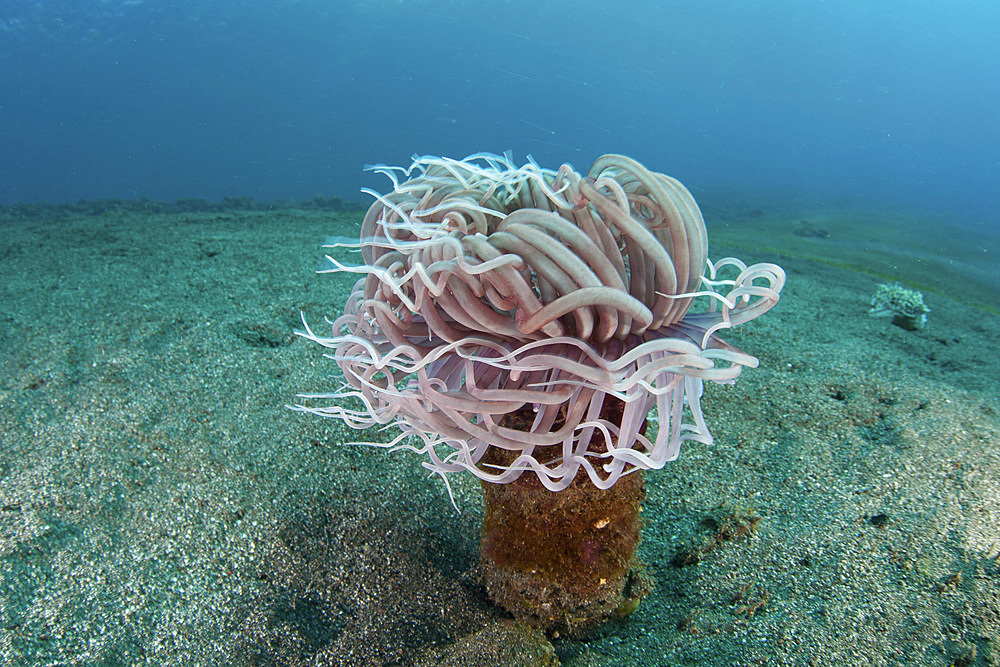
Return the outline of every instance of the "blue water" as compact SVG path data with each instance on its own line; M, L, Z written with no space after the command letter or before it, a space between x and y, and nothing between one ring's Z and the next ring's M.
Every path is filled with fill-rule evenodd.
M459 156L479 151L511 151L551 167L567 161L584 170L602 152L624 152L683 181L700 198L727 191L773 200L786 196L823 205L887 206L946 214L957 220L1000 226L1000 39L1000 4L992 0L701 1L697 2L524 0L500 2L284 0L280 1L3 0L0 4L0 204L110 197L307 198L320 194L362 199L359 187L386 185L361 169L367 162L406 163L413 153Z

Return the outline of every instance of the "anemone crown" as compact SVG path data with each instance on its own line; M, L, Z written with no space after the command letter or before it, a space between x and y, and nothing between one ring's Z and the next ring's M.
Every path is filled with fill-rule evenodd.
M424 467L439 475L468 471L485 482L508 483L530 470L549 491L565 489L582 470L598 488L607 488L632 471L661 467L676 457L683 441L712 442L699 402L704 382L732 383L744 367L756 367L757 359L720 340L715 333L758 317L776 304L786 276L774 263L748 266L733 257L711 263L704 220L692 196L679 182L620 155L602 155L584 175L565 163L557 170L544 169L532 161L517 167L510 157L483 153L460 160L416 155L408 168L374 166L393 181L391 193L368 192L376 199L365 216L357 244L364 263L350 267L328 256L329 271L360 274L343 315L332 322L331 336L318 335L306 323L299 334L329 349L344 376L344 386L336 392L300 395L310 401L294 408L341 420L355 428L394 424L401 432L388 443L364 443L425 455ZM654 409L659 423L654 440L645 436L645 422Z

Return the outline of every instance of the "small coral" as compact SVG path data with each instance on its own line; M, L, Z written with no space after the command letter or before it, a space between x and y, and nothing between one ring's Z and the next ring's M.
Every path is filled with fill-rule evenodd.
M909 331L923 328L926 323L927 315L930 310L925 304L921 292L909 289L897 283L879 285L871 300L871 307L869 314L874 317L892 317L893 324Z

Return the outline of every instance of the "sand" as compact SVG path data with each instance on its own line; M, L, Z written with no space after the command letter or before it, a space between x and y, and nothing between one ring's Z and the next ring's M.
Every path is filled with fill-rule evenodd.
M996 665L1000 659L1000 320L1000 244L989 230L879 211L706 208L713 255L783 264L789 279L778 308L726 338L762 360L733 386L709 386L703 403L715 444L686 446L678 461L646 476L645 529L640 551L657 586L632 616L585 639L552 638L515 624L488 602L475 573L481 503L475 479L456 479L456 513L440 480L427 478L414 456L340 444L387 434L350 432L339 424L286 410L297 392L330 389L334 367L313 344L292 335L301 310L312 323L341 309L351 279L313 274L324 237L356 235L359 214L318 210L224 210L153 212L131 207L6 209L0 222L0 664L467 665ZM910 332L865 314L875 286L892 279L922 290L931 311L926 329Z

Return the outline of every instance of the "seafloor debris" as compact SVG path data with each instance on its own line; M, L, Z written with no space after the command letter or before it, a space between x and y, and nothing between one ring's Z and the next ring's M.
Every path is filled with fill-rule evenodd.
M909 331L920 329L924 327L930 310L925 304L921 292L909 289L897 283L879 285L871 300L871 308L868 313L874 317L892 317L893 324Z

